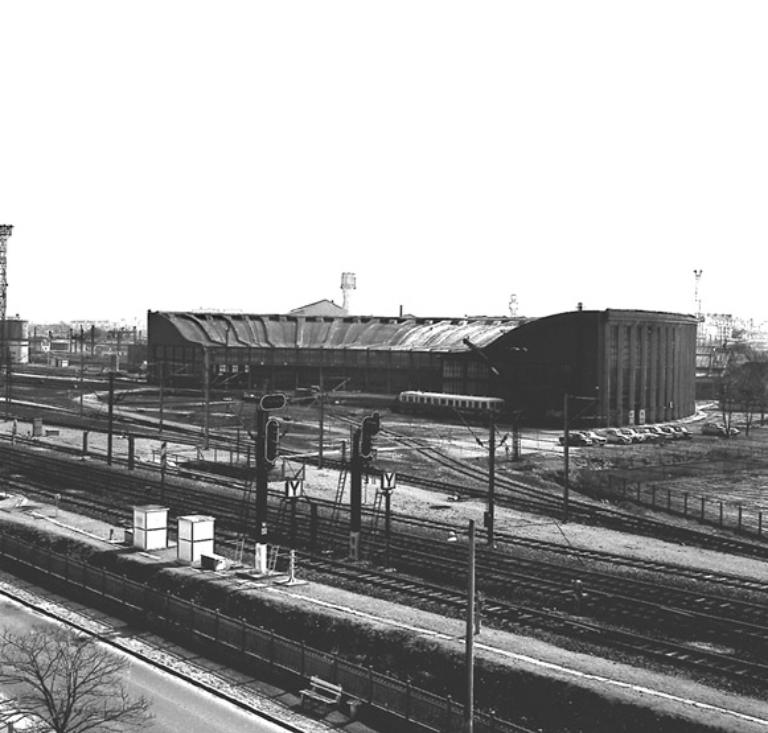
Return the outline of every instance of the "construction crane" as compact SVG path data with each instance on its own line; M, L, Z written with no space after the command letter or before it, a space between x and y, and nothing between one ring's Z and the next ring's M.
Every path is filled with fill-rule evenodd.
M5 322L7 309L7 242L12 233L13 225L0 225L0 321ZM5 331L2 336L5 337Z

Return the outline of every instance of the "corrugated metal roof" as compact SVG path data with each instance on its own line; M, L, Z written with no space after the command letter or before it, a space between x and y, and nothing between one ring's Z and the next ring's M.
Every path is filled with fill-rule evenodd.
M469 349L462 341L469 338L476 347L483 348L520 325L523 319L501 318L466 318L462 319L436 318L333 317L288 315L259 315L181 312L154 312L152 316L166 319L184 340L206 346L218 346L264 348L298 348L383 349L419 351L463 352Z

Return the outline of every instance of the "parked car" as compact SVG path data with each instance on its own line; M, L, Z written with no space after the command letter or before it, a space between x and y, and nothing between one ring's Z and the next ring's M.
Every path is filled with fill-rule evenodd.
M650 426L639 426L634 430L643 437L643 442L660 442L664 440L664 436Z
M604 446L608 442L606 437L598 432L594 431L583 431L590 439L593 445L600 446Z
M712 435L721 437L734 436L738 435L741 432L736 428L732 427L728 430L723 423L709 422L702 425L702 433L706 435Z
M633 443L632 439L629 435L625 435L619 428L605 428L602 432L608 443L623 445L627 445Z
M569 431L568 436L568 446L588 446L592 445L592 440L587 434L581 431ZM559 444L565 446L565 436L559 436Z
M670 435L664 428L663 426L649 425L651 426L647 426L650 433L657 436L660 443L668 439L673 439L674 436Z
M657 427L670 439L675 440L680 440L683 436L675 430L673 426L669 425L662 425Z
M685 439L689 440L693 438L693 433L684 426L680 425L671 425L670 427L678 434L680 439Z
M647 439L635 430L631 428L619 428L618 430L623 434L630 438L633 443L639 443L643 442Z

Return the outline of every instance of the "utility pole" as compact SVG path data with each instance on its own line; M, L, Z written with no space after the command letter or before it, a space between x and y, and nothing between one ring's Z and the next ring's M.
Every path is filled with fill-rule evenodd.
M563 485L564 489L563 500L563 522L567 524L569 517L569 421L568 410L569 396L566 391L563 398L564 434L564 480Z
M485 525L488 545L493 548L494 538L495 498L495 423L492 409L489 413L489 464L488 495L488 509L485 514ZM485 353L474 344L469 338L464 338L463 343L485 362L491 376L500 377L501 372L490 360Z
M322 366L321 366L319 377L319 435L318 458L318 468L323 469L324 453L324 432L325 410L324 378Z
M464 708L464 729L466 733L473 733L474 703L474 653L473 644L475 629L475 527L474 520L469 520L468 535L469 543L468 552L469 550L467 576L467 601L465 647L466 671L466 696Z
M164 359L161 363L160 376L159 401L159 432L163 433L164 409L164 390L166 375L166 363Z
M496 439L495 422L493 410L489 410L489 472L488 495L488 509L486 515L487 542L490 547L494 547L494 528L495 506L495 455Z
M204 347L203 352L203 396L204 404L203 427L203 447L206 451L209 446L209 425L210 403L210 354L209 349Z
M167 441L162 441L160 449L160 498L161 502L164 501L165 481L167 466Z
M107 455L107 464L112 466L113 434L113 418L114 396L114 372L109 372L108 411L108 432Z
M265 451L265 430L267 415L266 411L258 407L256 413L256 424L255 453L256 474L255 481L256 490L255 513L256 537L254 564L258 574L266 574L267 570L268 531L267 527L268 487L268 469Z
M84 413L84 354L82 341L81 340L80 361L80 368L79 375L80 385L79 383L80 391L79 401L80 407L80 416L82 417Z

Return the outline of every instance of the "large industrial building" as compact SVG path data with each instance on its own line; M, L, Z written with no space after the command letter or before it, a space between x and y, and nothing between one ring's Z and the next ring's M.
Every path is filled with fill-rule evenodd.
M601 311L579 310L536 319L510 318L437 318L316 315L301 313L266 315L149 311L148 316L148 372L151 383L211 390L227 388L263 392L294 389L313 385L392 396L407 389L503 397L509 411L519 413L523 424L561 424L567 394L571 418L609 426L675 420L693 414L697 320L693 316L657 312L612 309Z

